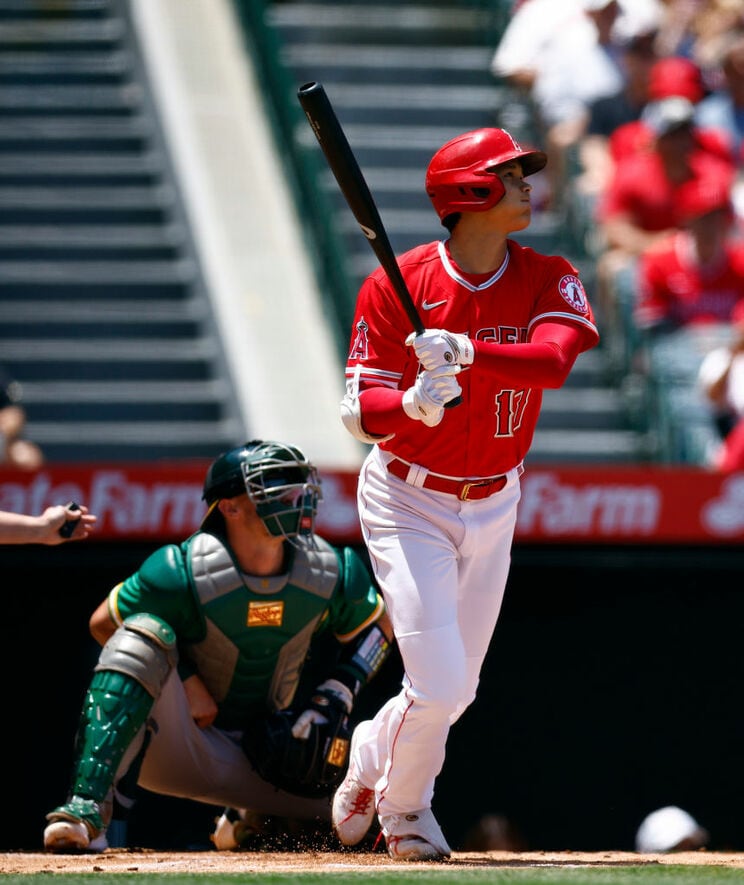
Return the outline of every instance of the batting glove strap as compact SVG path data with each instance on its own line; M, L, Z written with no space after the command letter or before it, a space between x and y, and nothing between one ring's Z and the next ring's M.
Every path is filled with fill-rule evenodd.
M474 357L474 344L468 336L439 329L427 329L420 334L412 333L406 340L406 344L413 347L419 361L427 371L443 365L456 364L463 366L472 365Z

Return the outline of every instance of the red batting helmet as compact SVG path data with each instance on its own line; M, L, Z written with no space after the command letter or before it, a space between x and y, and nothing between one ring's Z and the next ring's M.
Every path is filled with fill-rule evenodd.
M547 161L546 153L536 150L524 150L507 131L499 128L484 128L464 133L444 144L433 156L427 170L425 183L427 192L441 221L451 214L462 211L486 211L496 205L505 193L503 184L494 170L496 166L516 160L521 161L524 177L544 169Z

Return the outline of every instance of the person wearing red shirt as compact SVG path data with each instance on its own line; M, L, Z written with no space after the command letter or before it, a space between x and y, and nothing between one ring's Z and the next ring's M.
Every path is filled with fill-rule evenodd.
M666 331L701 323L728 323L735 307L744 297L744 243L730 236L733 220L729 177L718 180L695 180L679 189L676 208L682 227L651 247L640 257L638 272L638 300L634 313L636 325L645 331Z
M733 184L736 165L712 153L699 143L694 122L694 105L683 97L673 97L647 105L642 119L654 134L649 145L629 154L615 165L609 185L598 201L595 220L602 247L597 263L597 288L598 310L612 337L620 341L625 335L626 318L632 311L638 258L642 253L680 227L683 220L678 207L681 189L696 180L719 180L728 177Z
M650 70L647 89L647 104L657 103L670 98L681 97L687 100L696 107L706 94L706 88L700 67L691 59L680 56L670 56L657 59ZM612 163L617 163L624 157L641 149L646 149L652 144L655 134L640 112L636 119L618 126L609 136L608 147ZM698 129L696 133L698 140L725 159L733 162L733 155L725 140L718 135L707 130L702 132Z
M710 405L716 425L721 436L721 444L712 456L712 467L725 472L744 470L744 297L742 297L732 312L730 341L711 350L702 361L698 374L698 384Z
M342 419L352 436L372 446L360 471L358 493L360 523L373 570L387 604L405 672L401 691L353 731L348 774L333 798L332 821L337 836L345 846L361 843L377 815L390 857L396 860L429 860L447 858L451 852L431 809L435 780L443 765L449 728L475 699L479 675L499 614L508 573L523 468L539 416L543 389L562 387L579 354L595 346L600 338L577 269L563 257L542 255L508 237L530 225L532 187L525 178L541 170L548 160L542 151L523 149L505 129L487 128L464 133L443 145L432 157L426 173L426 190L449 237L413 248L399 257L400 270L426 329L410 335L410 321L381 267L364 280L358 295L350 341Z
M699 144L694 123L694 105L683 97L673 97L647 106L641 118L654 135L647 148L631 153L615 167L612 179L598 206L598 219L604 230L608 246L622 251L631 256L637 256L655 241L680 225L679 198L680 188L694 179L721 178L727 174L733 183L735 168L733 160L714 155Z

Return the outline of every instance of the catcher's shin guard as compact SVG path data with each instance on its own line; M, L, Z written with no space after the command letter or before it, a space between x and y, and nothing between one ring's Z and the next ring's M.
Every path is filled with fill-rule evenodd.
M71 790L72 795L88 797L102 803L111 787L118 767L125 752L144 723L174 663L175 636L171 628L160 619L149 615L135 615L125 621L104 646L87 694L76 738L77 756Z

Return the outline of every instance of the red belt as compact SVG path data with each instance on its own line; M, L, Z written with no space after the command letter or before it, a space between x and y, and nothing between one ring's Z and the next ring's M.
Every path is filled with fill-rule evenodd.
M458 480L427 473L421 487L428 489L453 495L463 501L483 499L503 489L507 482L507 477L503 475L481 480ZM401 460L393 459L387 465L388 471L398 478L407 481L409 470L409 465Z

